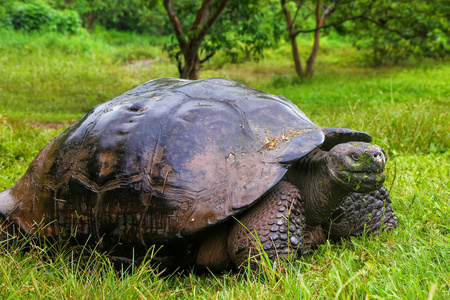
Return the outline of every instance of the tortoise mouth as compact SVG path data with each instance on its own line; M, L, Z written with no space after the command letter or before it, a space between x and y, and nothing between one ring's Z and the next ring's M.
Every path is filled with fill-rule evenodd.
M374 190L380 188L383 184L385 180L385 174L380 171L377 172L371 171L367 172L348 172L348 179L347 183L357 192L366 192Z
M355 171L343 170L336 172L332 169L331 170L332 176L339 182L343 185L347 187L350 191L357 192L369 192L381 188L385 180L385 174L380 170Z

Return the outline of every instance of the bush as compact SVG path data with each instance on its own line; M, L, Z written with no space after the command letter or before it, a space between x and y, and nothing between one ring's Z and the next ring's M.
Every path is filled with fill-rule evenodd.
M9 19L14 29L26 31L28 32L37 30L62 32L75 33L81 29L82 22L77 12L70 10L56 10L48 5L47 3L40 1L30 1L26 2L16 2L9 8Z
M79 15L76 11L72 10L64 10L62 11L57 11L58 15L56 19L57 31L62 32L75 33L79 31L82 27L82 21Z
M10 14L9 13L11 6L11 2L6 0L0 0L0 27L7 28L12 27L11 18Z

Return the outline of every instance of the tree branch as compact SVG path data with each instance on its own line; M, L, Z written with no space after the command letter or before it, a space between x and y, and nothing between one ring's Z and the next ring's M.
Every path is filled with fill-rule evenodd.
M182 36L184 36L181 23L175 10L174 11L172 0L164 0L164 6L168 14L171 23L174 29L175 33L175 35L179 43L181 50L184 52L187 47L187 43L184 37Z
M326 9L324 11L322 17L323 22L321 23L325 23L326 19L332 15L340 1L338 0L337 0L332 3L333 4L328 5Z
M301 1L297 7L297 9L292 20L292 24L294 24L298 15L299 12L301 8L304 3L304 1Z
M412 39L418 37L426 37L426 33L419 34L413 35L409 35L404 33L399 30L386 26L385 23L375 20L366 16L361 16L361 18L370 22L371 22L384 29L397 34L403 38L406 39Z
M281 5L283 13L284 13L288 28L289 34L290 35L291 35L293 31L294 23L292 19L291 14L287 6L286 0L281 0ZM297 11L298 13L298 10Z
M205 56L205 58L200 60L201 65L202 64L207 61L213 56L215 55L215 52L216 51L212 52L209 54Z
M300 33L309 33L314 32L317 30L319 30L325 28L333 27L341 24L347 21L356 19L361 18L363 18L364 15L360 14L362 15L352 16L354 17L345 18L337 22L332 23L327 25L323 25L315 28L314 29L302 30L297 30L294 35L298 35Z
M321 21L320 8L322 3L321 0L317 0L316 8L315 12L316 22L316 30L318 26L322 26L319 24Z
M324 28L328 28L336 26L348 21L360 18L363 18L366 14L367 12L371 10L373 3L377 0L371 0L367 8L362 14L342 19L341 20L327 25L322 25L324 24L327 17L328 18L335 10L338 3L339 5L340 0L337 0L328 6L324 12L322 17L326 17L323 21L321 26L317 26L317 27L313 29L303 30L298 30L295 32L295 36L301 33L310 33ZM348 3L352 2L353 1L348 1Z
M231 0L222 0L218 7L213 14L204 24L199 31L197 38L200 41L202 41L210 27L212 26L219 17L228 4Z
M351 20L362 19L367 13L370 9L371 11L373 3L377 0L372 0L365 11L362 14L355 16L342 19L339 21L326 25L321 24L323 25L317 27L313 29L297 30L295 33L296 37L299 33L307 33L314 32L323 28L328 28L336 26ZM333 2L335 3L329 5L326 10L333 6L333 10L331 11L327 17L327 18L333 13L340 1L338 0L337 0ZM326 11L325 10L324 15L325 15Z
M198 26L203 24L209 14L211 6L214 0L204 0L202 5L198 12L195 20L191 28L191 32L197 30Z

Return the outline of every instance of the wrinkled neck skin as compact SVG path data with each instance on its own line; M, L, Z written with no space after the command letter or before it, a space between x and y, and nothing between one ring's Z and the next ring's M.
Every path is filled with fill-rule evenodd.
M335 209L341 205L344 199L350 192L350 191L337 181L329 169L327 161L327 152L316 149L291 166L288 171L285 179L298 187L301 192L302 197L305 206L306 220L307 225L314 226L321 224Z

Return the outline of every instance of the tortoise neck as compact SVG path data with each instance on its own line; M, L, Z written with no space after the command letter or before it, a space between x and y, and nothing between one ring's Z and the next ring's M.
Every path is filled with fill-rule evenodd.
M312 226L319 225L342 203L344 199L349 193L347 189L336 181L329 168L328 159L328 152L319 149L315 149L309 154L301 159L290 168L287 174L287 180L298 187L301 192L302 197L305 207L307 225Z

